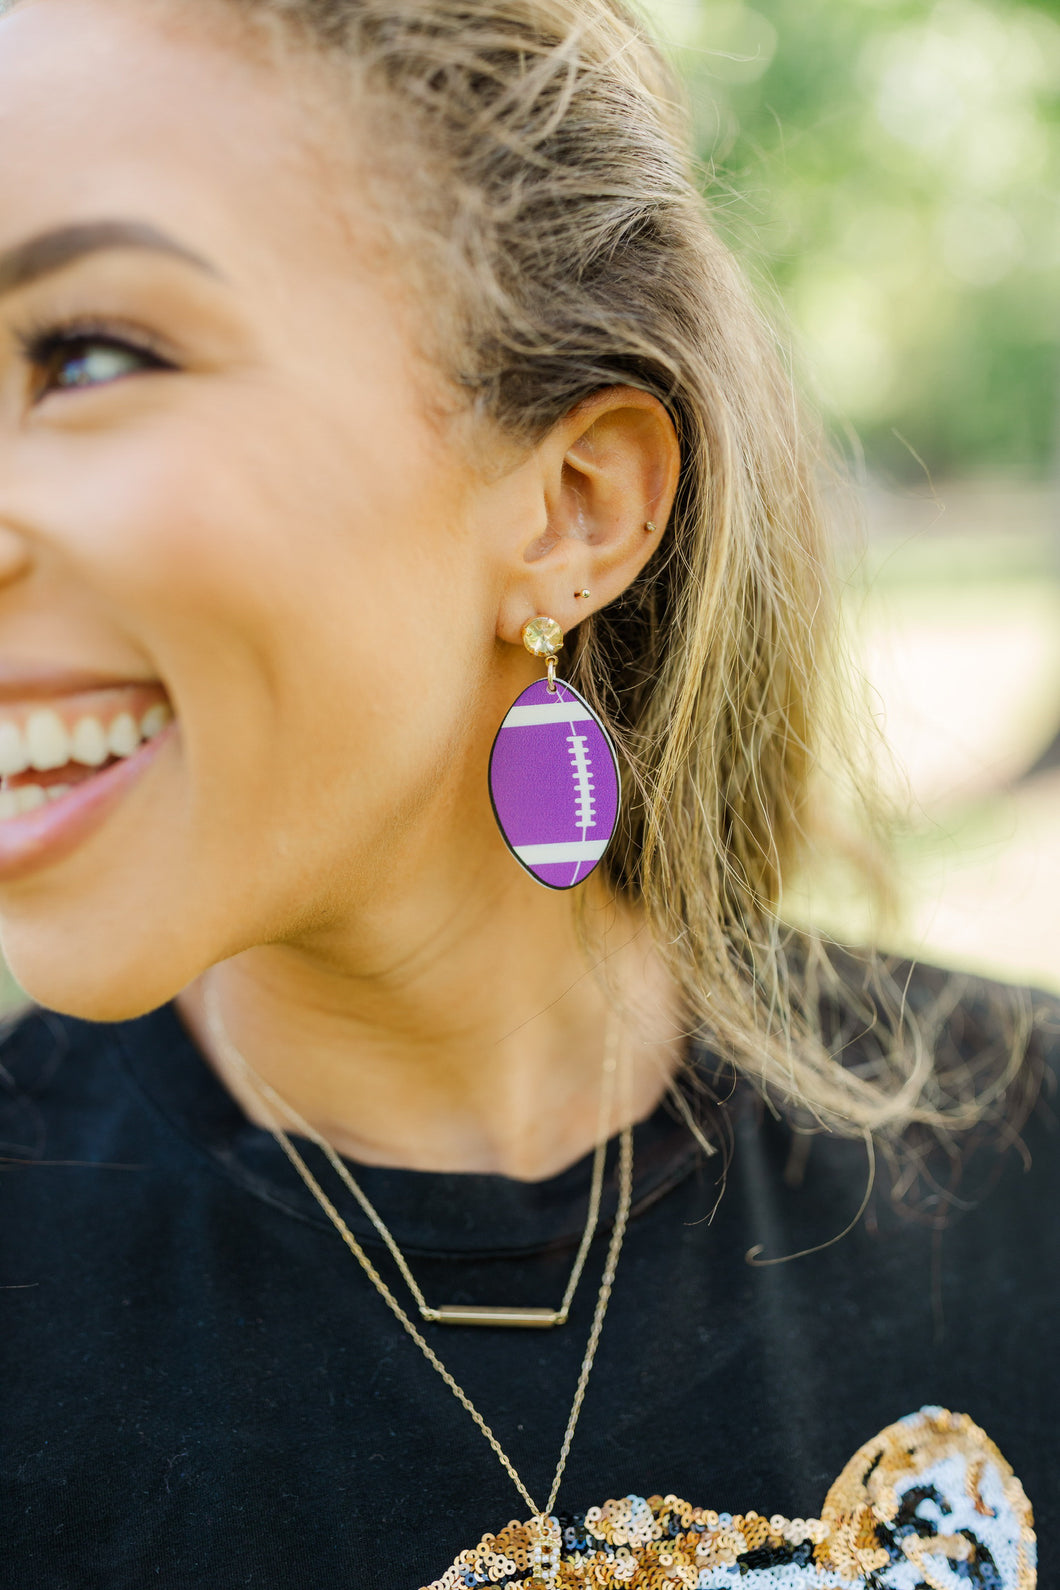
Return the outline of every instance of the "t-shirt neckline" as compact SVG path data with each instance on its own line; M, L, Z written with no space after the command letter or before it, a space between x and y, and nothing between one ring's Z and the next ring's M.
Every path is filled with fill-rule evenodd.
M593 1157L590 1153L558 1174L538 1182L517 1181L500 1175L428 1172L346 1162L404 1251L440 1257L516 1255L567 1246L580 1238L585 1221ZM113 1028L119 1059L157 1115L215 1172L288 1215L320 1226L331 1223L271 1132L251 1122L199 1050L172 1003L145 1016ZM634 1129L634 1217L684 1179L703 1154L671 1103L665 1101ZM353 1233L368 1245L380 1246L380 1238L324 1156L311 1142L292 1132L292 1140ZM604 1230L613 1218L617 1193L617 1137L609 1142L600 1224Z

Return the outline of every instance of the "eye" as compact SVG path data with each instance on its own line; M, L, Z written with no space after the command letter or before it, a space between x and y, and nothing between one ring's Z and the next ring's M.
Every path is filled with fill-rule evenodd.
M107 385L136 374L174 368L156 350L126 335L82 326L39 331L21 339L26 358L33 372L34 400L39 401L52 392L69 392Z
M103 341L78 340L70 343L53 355L48 373L51 384L59 388L82 387L106 383L133 372L142 366L142 356L127 346Z

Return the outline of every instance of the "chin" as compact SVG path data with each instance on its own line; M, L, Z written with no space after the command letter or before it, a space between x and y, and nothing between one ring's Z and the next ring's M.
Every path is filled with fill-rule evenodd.
M153 924L124 922L116 932L99 923L92 932L62 932L53 924L4 921L0 922L0 947L11 973L32 1001L47 1009L95 1023L121 1022L139 1017L167 1003L203 969L201 965L185 966L175 953L171 934L155 932Z

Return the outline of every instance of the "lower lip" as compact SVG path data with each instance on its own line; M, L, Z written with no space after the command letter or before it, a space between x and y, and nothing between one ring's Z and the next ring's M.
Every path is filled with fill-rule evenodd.
M176 730L175 721L132 755L76 785L66 795L29 813L0 821L0 883L20 878L63 859L100 827L115 807L147 771Z

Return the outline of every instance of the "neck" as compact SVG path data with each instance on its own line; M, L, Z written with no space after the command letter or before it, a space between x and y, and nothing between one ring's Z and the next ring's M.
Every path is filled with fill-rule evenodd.
M597 1133L607 1014L617 991L620 1040L630 1078L627 1113L634 1120L651 1113L681 1060L682 1044L675 998L636 912L595 892L586 901L583 940L579 938L569 895L514 888L510 908L495 900L475 918L469 904L437 914L429 931L403 932L394 907L324 943L255 947L207 973L227 1037L256 1073L343 1155L355 1161L433 1171L495 1173L532 1181L554 1175L592 1149ZM274 1113L210 1034L201 979L182 993L177 1004L208 1060L252 1121L268 1127ZM627 1123L616 1115L611 1132Z

